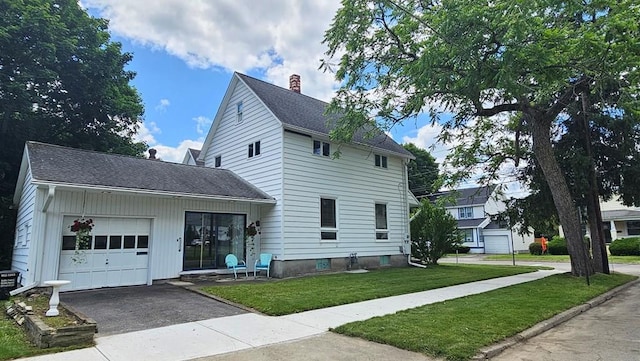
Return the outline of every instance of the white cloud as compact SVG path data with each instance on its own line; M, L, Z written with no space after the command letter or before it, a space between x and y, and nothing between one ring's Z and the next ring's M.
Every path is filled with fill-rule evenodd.
M453 145L451 144L444 144L438 141L437 138L443 128L437 124L427 124L417 130L417 133L415 137L405 136L401 139L403 143L412 143L418 147L429 151L439 164L443 164L445 158L448 154Z
M156 105L155 109L159 111L164 111L170 105L170 101L167 99L161 99L157 105Z
M181 163L184 158L188 148L201 149L204 139L200 139L196 140L184 140L176 147L172 147L159 144L153 146L153 148L157 150L157 157L164 161L170 162Z
M336 86L333 75L319 71L318 67L326 49L321 43L323 36L339 6L339 0L323 1L273 0L267 1L247 1L225 0L212 1L198 0L156 0L152 6L143 1L97 0L83 0L83 6L98 10L101 16L110 19L110 31L140 44L163 50L182 59L191 66L203 68L219 67L227 70L245 72L254 69L263 69L268 80L280 86L288 86L288 75L295 73L302 76L302 93L324 100L330 99Z
M148 145L154 145L156 142L154 134L160 134L161 130L157 126L155 122L143 122L137 132L133 138L136 142L144 142Z
M205 135L207 131L208 132L213 120L203 116L199 116L195 118L192 119L196 122L196 129L197 133L201 135Z

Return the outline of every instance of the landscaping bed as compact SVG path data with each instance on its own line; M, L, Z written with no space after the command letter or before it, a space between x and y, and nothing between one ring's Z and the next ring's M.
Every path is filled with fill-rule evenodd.
M80 313L63 304L58 306L60 316L50 317L44 316L49 307L49 294L40 289L27 295L14 297L6 303L6 309L7 315L23 328L29 341L38 348L52 348L74 346L88 346L93 344L93 338L97 330L96 322Z

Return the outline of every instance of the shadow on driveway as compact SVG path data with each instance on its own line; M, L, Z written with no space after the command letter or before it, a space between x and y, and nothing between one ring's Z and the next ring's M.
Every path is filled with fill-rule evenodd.
M178 324L247 313L243 310L171 284L158 284L150 286L134 286L60 293L60 300L96 321L98 326L98 337Z

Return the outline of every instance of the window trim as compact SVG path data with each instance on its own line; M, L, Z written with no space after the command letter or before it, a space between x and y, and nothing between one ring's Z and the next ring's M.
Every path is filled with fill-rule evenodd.
M388 169L388 157L384 155L378 154L374 154L374 166L378 168L387 169Z
M473 207L462 206L464 207L458 207L458 219L473 219L474 214L473 209ZM465 212L464 210L470 210L470 215L469 217L469 212Z
M237 102L236 105L236 122L237 124L241 124L244 121L243 116L243 109L244 107L242 99L241 101Z
M389 241L390 237L389 236L389 225L388 204L385 202L374 202L374 216L375 240L379 242ZM384 217L385 215L384 224L385 228L379 228L378 219L378 206L384 206ZM379 235L385 237L383 238L379 238Z
M320 242L338 242L339 238L339 230L338 213L339 209L337 197L323 196L319 196L319 220L318 218L319 225L319 230ZM333 200L333 215L334 227L326 227L322 225L322 204L323 200ZM329 238L323 238L323 233L335 233L335 239Z
M326 157L330 157L331 155L331 144L332 143L321 140L316 139L312 139L312 154L317 156ZM316 144L318 144L318 148L316 148ZM326 153L325 151L326 148Z
M262 141L258 140L248 144L247 153L248 158L254 158L262 154L261 149L261 142Z

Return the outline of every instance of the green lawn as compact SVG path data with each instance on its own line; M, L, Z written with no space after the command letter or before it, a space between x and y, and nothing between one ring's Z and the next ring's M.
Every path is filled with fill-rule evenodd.
M375 270L365 273L345 273L311 276L292 279L275 280L265 283L250 283L204 287L202 290L211 294L252 308L268 315L282 315L379 298L427 290L487 279L535 271L535 267L492 266L484 265L439 265L425 269L409 267Z
M598 274L591 278L591 286L586 285L584 278L576 278L567 274L552 276L539 280L512 286L480 294L399 312L393 315L373 318L365 321L352 323L336 328L336 332L394 346L400 348L450 360L466 360L478 353L481 348L507 338L559 313L582 303L617 286L633 280L634 276L619 274L606 275Z
M569 255L542 255L520 254L516 254L516 261L535 262L569 262ZM640 264L640 256L616 256L608 255L609 263L630 264ZM507 255L489 255L484 258L486 260L490 260L511 261L513 256L509 254Z
M24 331L11 320L5 317L0 317L0 360L9 360L13 359L33 356L41 354L58 352L80 348L80 347L57 348L41 349L34 346L28 341L24 332Z

